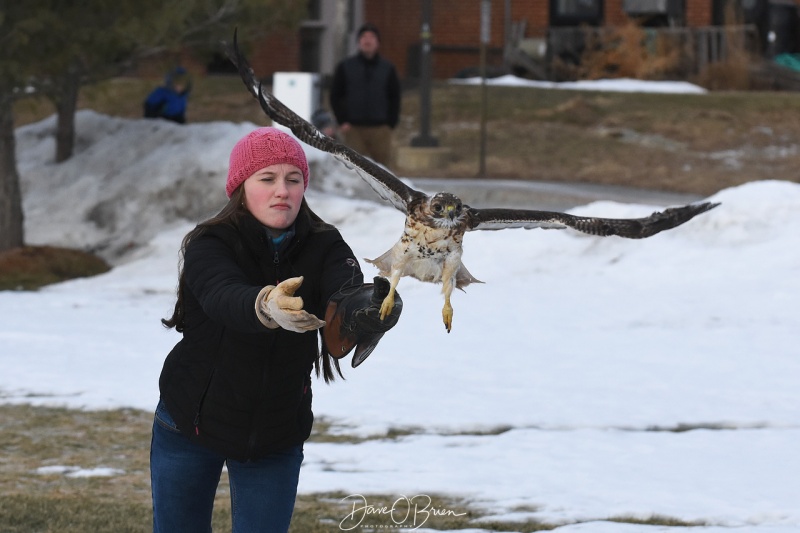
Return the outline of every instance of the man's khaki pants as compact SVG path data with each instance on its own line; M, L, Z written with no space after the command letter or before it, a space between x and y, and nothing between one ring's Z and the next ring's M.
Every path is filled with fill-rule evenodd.
M356 151L366 156L387 167L392 166L392 129L388 126L356 126L352 125L348 131L343 135L345 144Z

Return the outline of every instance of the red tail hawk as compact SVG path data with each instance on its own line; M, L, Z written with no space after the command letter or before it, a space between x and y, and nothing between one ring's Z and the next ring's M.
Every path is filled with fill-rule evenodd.
M381 275L390 279L390 289L381 307L383 319L393 308L395 290L401 277L411 276L425 282L443 283L444 304L442 315L447 332L451 331L453 311L450 301L452 290L478 282L461 263L463 238L466 231L518 228L574 229L584 233L600 236L617 236L636 239L645 238L680 225L718 205L708 202L670 208L644 218L632 219L615 219L574 216L567 213L504 208L478 209L465 205L453 194L442 192L430 196L407 185L390 172L352 149L323 134L263 89L246 60L239 52L234 35L234 45L231 57L248 89L259 102L265 113L275 122L289 128L297 138L309 145L333 155L348 167L355 170L380 196L406 215L405 229L398 242L378 258L367 261L378 267Z

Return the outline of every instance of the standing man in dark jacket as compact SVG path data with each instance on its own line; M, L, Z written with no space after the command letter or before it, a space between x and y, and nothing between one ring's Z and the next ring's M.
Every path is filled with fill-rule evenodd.
M399 118L401 99L400 83L394 65L379 54L380 36L377 28L373 25L366 23L358 31L358 53L340 62L335 71L330 92L330 101L332 109L340 126L339 130L346 144L355 150L386 166L390 166L392 159L392 131L397 125Z
M358 365L371 351L382 335L396 323L403 303L398 304L384 321L380 319L380 304L389 287L388 279L376 278L374 284L365 284L357 260L339 232L311 211L304 196L310 175L305 153L293 137L275 128L259 128L238 141L231 154L226 190L229 200L220 212L188 233L182 244L183 259L174 313L163 323L183 334L165 361L159 383L161 397L155 413L150 458L155 533L210 531L214 498L223 467L227 466L231 488L233 533L286 533L292 516L305 440L309 437L313 421L311 375L314 366L329 381L338 369L337 359L355 349L353 364Z

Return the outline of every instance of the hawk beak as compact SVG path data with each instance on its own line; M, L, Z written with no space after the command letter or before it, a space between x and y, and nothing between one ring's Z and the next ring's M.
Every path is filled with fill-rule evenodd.
M447 206L446 207L446 213L448 217L453 221L456 216L455 206L449 205Z

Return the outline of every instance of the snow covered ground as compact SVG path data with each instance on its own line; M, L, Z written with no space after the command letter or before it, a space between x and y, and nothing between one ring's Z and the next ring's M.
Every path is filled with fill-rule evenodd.
M566 231L522 230L471 233L465 237L464 264L484 283L455 294L453 332L447 335L442 324L440 287L404 278L398 288L404 299L404 316L359 369L345 367L346 381L315 384L315 413L345 434L380 435L395 429L409 436L344 444L308 443L299 491L341 490L348 494L457 495L505 520L533 518L565 524L558 532L644 533L685 528L612 523L605 518L664 516L709 524L692 532L800 532L800 361L798 305L800 288L800 184L768 180L721 191L709 198L723 205L679 228L642 241L592 237ZM37 292L0 292L0 401L104 409L125 406L153 410L158 396L157 381L163 359L178 337L158 323L173 306L180 240L196 221L212 213L224 200L224 177L229 149L254 125L223 123L176 125L167 122L117 119L85 111L78 115L78 154L63 165L52 164L52 118L17 130L28 241L95 248L117 265L108 274L51 286ZM400 236L403 215L386 205L331 193L344 188L358 196L359 184L341 166L309 148L312 167L311 207L340 229L359 257L376 257ZM595 202L571 212L616 217L643 216L663 206ZM113 465L83 465L74 475L114 475ZM371 264L361 263L367 277L376 274Z
M591 80L582 80L571 82L559 82L530 80L510 75L486 79L487 85L498 86L509 86L553 89L616 92L678 93L691 94L703 94L707 92L704 88L684 81L649 81L626 78ZM458 84L478 84L482 82L480 76L461 79L451 79L449 83Z

